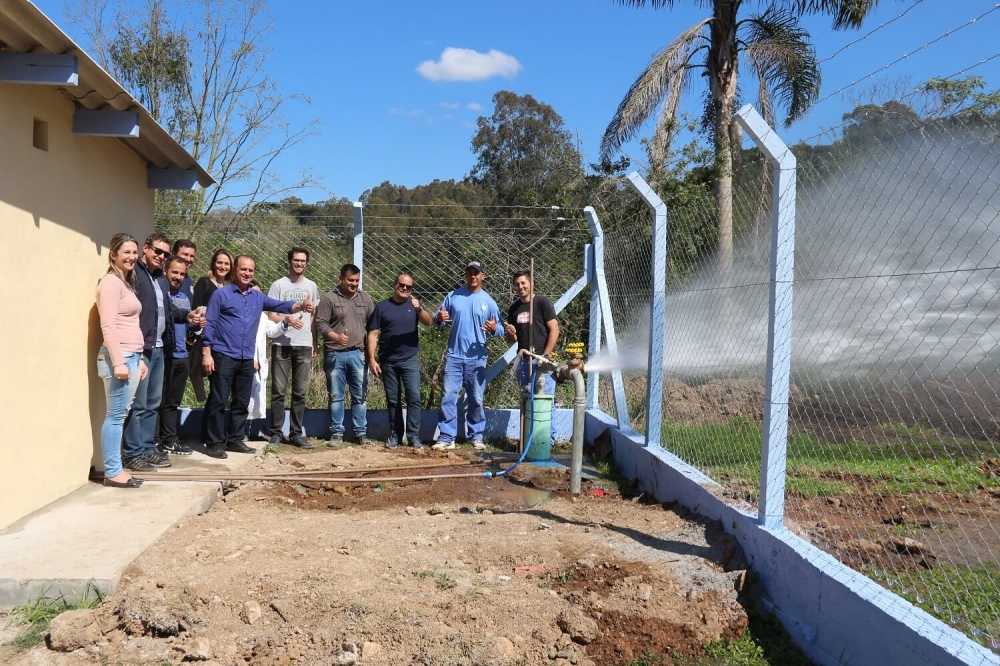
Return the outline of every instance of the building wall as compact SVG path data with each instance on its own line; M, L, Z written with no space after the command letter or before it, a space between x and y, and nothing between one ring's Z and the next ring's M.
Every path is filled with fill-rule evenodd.
M115 232L127 231L141 241L152 231L154 192L147 188L146 163L115 138L75 136L72 132L73 104L52 87L0 84L0 285L6 304L0 330L3 354L0 399L4 411L0 433L0 528L85 484L91 464L99 461L99 435L105 408L103 384L96 374L96 352L102 340L95 304L96 281L107 269L108 241ZM48 151L32 146L35 120L48 122Z

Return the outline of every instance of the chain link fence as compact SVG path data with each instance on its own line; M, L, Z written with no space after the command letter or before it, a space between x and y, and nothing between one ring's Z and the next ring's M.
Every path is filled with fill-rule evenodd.
M511 283L514 272L527 269L534 258L536 292L556 302L584 272L584 250L591 237L581 211L540 208L515 208L480 209L471 215L461 206L404 206L377 204L363 207L363 288L377 302L392 295L392 286L400 270L414 273L415 296L434 313L448 292L464 284L464 268L470 260L482 261L487 277L483 288L494 297L504 315L514 299ZM288 273L287 250L296 245L310 250L310 263L306 275L316 283L321 294L337 287L340 270L344 263L354 263L354 209L352 205L326 206L323 215L289 216L277 205L271 205L254 214L236 219L215 219L194 228L162 218L157 228L171 239L190 238L198 245L198 258L191 275L195 279L206 273L206 264L216 248L225 248L235 254L248 254L257 260L257 278L265 291L273 281ZM447 344L448 327L421 328L420 356L424 404L429 408L438 406L441 394L438 368ZM487 408L518 407L521 398L512 366L488 385L485 399ZM587 307L585 292L560 313L561 349L567 341L585 339ZM327 393L321 353L314 359L307 400L309 408L327 408ZM385 409L384 391L378 378L369 377L369 409ZM490 364L500 358L509 346L502 336L489 339ZM201 407L189 386L184 406ZM557 401L571 401L567 388L560 387Z
M398 206L377 205L365 208L364 264L366 289L377 299L389 297L398 271L407 270L414 274L415 294L429 310L436 311L447 293L464 285L464 268L472 259L482 262L487 276L483 288L492 295L504 316L516 297L512 290L512 278L515 273L529 268L530 260L534 259L536 293L548 297L554 304L584 273L584 248L590 240L590 233L581 211L531 208L479 209L480 216L454 217L455 210L440 206ZM420 356L425 404L437 406L440 399L439 369L446 346L448 328L433 327L422 332ZM512 366L488 384L484 400L487 408L517 408L520 403L520 392ZM559 350L569 341L580 340L586 325L587 304L585 294L576 298L559 316L561 332ZM502 336L488 339L489 364L496 362L510 346ZM557 396L557 401L568 401L572 397L562 389Z
M998 375L1000 328L1000 125L983 119L949 118L818 147L795 147L799 164L789 432L785 513L787 526L850 566L866 574L985 645L1000 651L1000 379ZM719 217L712 197L668 208L670 255L667 291L662 445L718 481L728 502L755 511L759 497L768 318L770 184L760 160L751 158L735 180L732 260L722 260L716 237L707 249L692 242L710 235ZM624 353L642 343L648 325L648 216L627 221L608 238L607 271L617 334ZM642 430L645 386L634 372L626 383L632 426ZM601 408L613 414L611 395L601 395Z

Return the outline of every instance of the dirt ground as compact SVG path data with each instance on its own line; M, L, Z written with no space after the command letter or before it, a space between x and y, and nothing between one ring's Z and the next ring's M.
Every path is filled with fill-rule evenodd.
M745 608L755 590L740 549L716 524L707 523L676 509L622 498L614 484L585 480L582 496L570 496L564 469L521 466L512 479L444 478L427 481L378 480L386 475L461 473L484 470L483 465L468 466L471 450L420 455L371 446L309 452L287 450L252 461L244 470L265 473L314 470L362 470L373 467L440 463L450 467L374 474L369 484L303 482L296 484L233 483L209 512L184 519L132 564L116 592L94 611L84 611L76 622L79 645L59 635L66 653L40 646L22 653L0 647L0 662L12 664L174 664L182 661L236 665L307 664L636 664L650 653L663 656L662 664L692 663L703 657L706 643L740 637L749 625Z

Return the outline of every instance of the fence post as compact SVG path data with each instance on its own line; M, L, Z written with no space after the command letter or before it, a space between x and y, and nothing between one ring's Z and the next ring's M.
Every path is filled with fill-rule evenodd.
M793 302L796 183L796 159L787 146L751 105L746 105L736 113L736 119L756 143L772 165L773 183L772 197L768 332L763 423L763 444L760 483L761 488L757 520L765 527L773 529L783 526L785 484L787 463L788 403L790 375L792 307Z
M353 202L354 232L353 259L353 263L358 266L361 270L359 285L360 290L363 284L364 274L363 258L364 252L363 202Z
M660 198L637 172L632 172L626 176L631 186L646 202L654 213L652 243L650 314L651 325L648 355L647 403L646 407L647 421L645 437L645 446L661 446L663 392L666 298L666 283L668 228L666 206Z
M590 303L589 326L588 357L595 356L600 352L602 323L599 290L596 277L596 251L597 245L596 241L586 246L589 254L588 273L590 284ZM599 405L599 397L600 375L596 374L587 375L587 410L598 409Z
M618 356L618 347L608 290L604 266L604 234L594 208L589 206L584 208L584 214L590 227L593 238L594 256L593 264L595 281L598 287L598 300L600 304L605 336L609 353L614 356ZM612 382L617 421L620 428L630 428L630 422L621 370L616 368L612 373ZM591 373L588 378L593 377L594 381L598 381L597 376Z

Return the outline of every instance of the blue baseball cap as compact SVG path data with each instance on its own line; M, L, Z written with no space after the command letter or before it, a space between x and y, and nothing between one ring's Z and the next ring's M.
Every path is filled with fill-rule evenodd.
M474 260L467 263L466 270L470 269L474 269L478 272L484 272L483 266L481 262L476 260Z

